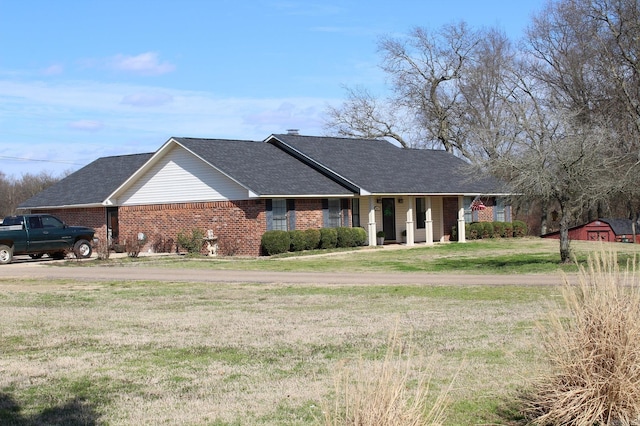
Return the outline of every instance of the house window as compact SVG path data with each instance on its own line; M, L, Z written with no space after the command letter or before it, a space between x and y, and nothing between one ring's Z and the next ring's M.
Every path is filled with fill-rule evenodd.
M295 199L268 199L266 202L266 208L267 230L282 230L287 231L296 229L296 222Z
M495 200L493 213L494 215L494 221L501 222L510 222L511 220L510 208L505 205L504 199L496 198Z
M425 198L416 198L416 229L425 229L426 207Z
M348 221L348 202L346 199L342 200L337 198L322 199L323 221L323 227L328 228L332 227L333 228L343 226L343 214L345 214L344 218Z
M474 216L477 216L471 208L471 205L474 199L473 197L464 197L463 200L464 211L464 215L465 223L471 223L475 221L477 221L477 217L474 218Z
M355 227L359 227L361 226L360 221L360 204L359 199L354 198L353 200L352 198L352 226Z
M287 223L287 203L285 199L272 199L272 209L271 230L281 230L286 231L288 230Z
M342 226L342 212L340 199L336 198L328 199L328 227L333 228Z

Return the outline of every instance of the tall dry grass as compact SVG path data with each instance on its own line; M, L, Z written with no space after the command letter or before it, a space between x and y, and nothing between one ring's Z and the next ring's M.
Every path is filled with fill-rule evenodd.
M537 380L528 403L527 412L536 425L640 425L640 288L635 262L628 263L626 268L619 268L616 253L603 251L590 256L588 266L579 271L577 284L572 285L566 277L564 283L564 299L569 315L558 313L553 314L543 332L546 354L550 362L550 369Z
M351 364L342 362L335 377L335 396L333 403L325 404L324 415L324 426L401 426L442 425L445 417L443 412L447 406L446 400L448 389L436 395L430 388L430 364L422 362L422 355L414 348L401 339L397 327L390 335L386 352L383 361L368 361L362 358Z

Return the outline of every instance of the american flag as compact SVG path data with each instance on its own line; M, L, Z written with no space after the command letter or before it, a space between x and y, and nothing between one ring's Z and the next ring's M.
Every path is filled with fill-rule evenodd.
M486 207L483 202L479 199L476 199L472 201L471 206L471 210L473 211L484 210Z

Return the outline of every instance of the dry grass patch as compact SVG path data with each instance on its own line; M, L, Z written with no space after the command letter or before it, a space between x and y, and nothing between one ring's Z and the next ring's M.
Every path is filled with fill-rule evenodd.
M589 260L587 268L581 268L578 285L573 287L565 279L564 300L570 314L568 319L561 311L553 314L548 325L544 330L545 349L552 368L537 381L530 397L528 413L538 425L640 425L640 285L634 263L623 270L619 268L616 255L614 251L594 254Z
M344 362L338 369L335 380L335 392L333 404L327 404L324 411L325 426L405 426L442 425L445 417L447 391L443 391L436 395L430 389L430 381L432 370L436 366L431 362L424 363L423 356L412 344L410 338L405 340L399 335L397 326L389 338L387 350L383 360L379 361L366 360L360 356L355 363Z

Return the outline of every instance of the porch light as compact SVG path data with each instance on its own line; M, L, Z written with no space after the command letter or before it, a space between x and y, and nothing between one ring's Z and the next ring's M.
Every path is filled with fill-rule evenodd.
M398 201L399 204L402 204L403 202L403 198L399 198Z
M377 204L380 204L381 202L381 198L377 198L376 201Z

